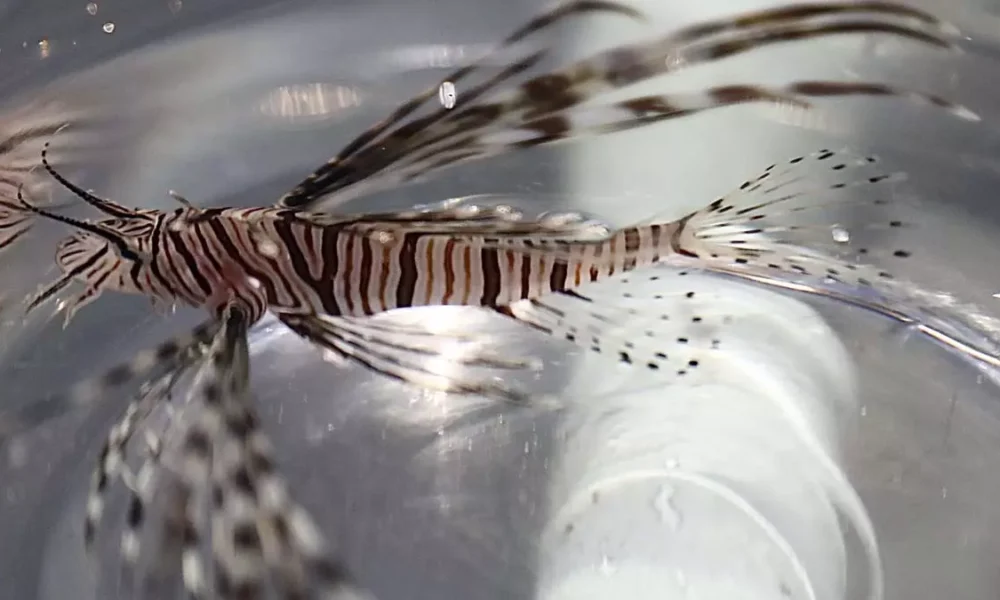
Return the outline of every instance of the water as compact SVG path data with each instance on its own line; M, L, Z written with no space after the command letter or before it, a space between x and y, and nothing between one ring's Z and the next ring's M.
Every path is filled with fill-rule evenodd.
M727 293L706 307L735 317L734 351L703 388L651 389L590 356L565 356L567 348L492 318L425 311L419 319L452 321L494 337L497 347L537 353L548 361L539 388L567 389L576 404L570 411L517 411L474 400L416 392L349 367L341 370L273 323L254 334L254 390L296 495L335 540L359 578L383 599L580 597L575 590L628 597L651 584L680 598L727 598L752 588L766 598L865 598L871 577L861 537L869 518L877 535L888 600L990 599L998 585L994 560L1000 549L1000 425L993 376L876 316L828 301L778 296L728 281ZM0 40L1 80L16 107L42 82L61 82L43 94L69 97L78 106L110 106L120 122L74 175L82 184L127 203L166 208L169 189L202 205L255 205L275 198L352 134L535 11L529 3L479 4L250 6L245 3L154 2L125 6L103 3L11 6ZM813 119L742 108L567 149L507 158L459 170L423 187L378 197L364 206L408 205L477 192L557 192L569 207L625 222L663 209L666 197L678 212L701 204L771 161L828 144L863 144L898 162L928 194L923 214L930 227L907 274L976 301L994 315L997 213L992 200L997 99L983 59L941 59L894 44L836 43L840 54L783 50L717 67L711 78L741 73L784 79L786 73L834 75L849 69L954 94L987 117L978 130L907 108L857 101ZM81 550L80 522L90 465L116 410L108 407L63 419L10 447L1 468L0 599L126 598L111 564L94 577ZM155 316L139 298L106 297L81 313L69 329L8 316L0 351L6 402L59 388L193 323L198 315ZM33 290L59 229L49 229L2 272L10 293ZM629 29L599 25L562 34L566 49L592 47ZM751 6L720 3L694 12L658 15L679 22ZM828 236L835 243L857 240L864 230L847 217ZM119 528L111 528L99 541L99 555L114 556ZM990 12L973 12L979 44ZM462 98L461 87L442 91L442 103ZM700 71L686 74L681 86L707 81ZM852 511L853 489L865 505ZM969 17L965 5L948 13Z

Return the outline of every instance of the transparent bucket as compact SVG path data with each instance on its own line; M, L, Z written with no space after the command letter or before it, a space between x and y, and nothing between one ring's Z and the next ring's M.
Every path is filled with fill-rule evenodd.
M398 318L467 329L499 351L541 357L546 367L527 387L557 393L560 406L513 407L482 399L423 392L350 366L330 365L319 352L270 319L251 334L252 390L289 487L361 584L382 600L649 598L855 600L993 599L1000 588L994 558L1000 550L1000 425L993 371L929 340L917 330L834 300L795 295L711 274L673 271L667 276L592 290L654 315L695 310L725 334L719 358L689 378L669 384L501 319L466 309L419 309ZM84 140L73 180L130 206L172 208L171 189L202 206L250 206L270 204L346 140L537 12L535 3L202 3L175 0L124 7L108 3L4 5L0 75L12 115L34 114L49 102L110 116L106 129ZM981 125L961 124L919 109L857 99L816 114L742 107L561 147L505 156L349 205L353 209L381 211L481 192L536 197L553 210L580 210L618 224L670 210L685 215L770 163L828 145L873 148L912 174L922 195L924 225L913 273L991 312L993 267L999 257L992 159L1000 98L991 86L994 8L984 3L923 3L959 25L979 54L941 58L895 43L842 40L772 50L676 78L679 89L718 80L863 75L954 95L984 116ZM0 468L0 600L140 598L121 576L120 538L126 506L121 489L112 495L93 556L83 553L82 524L89 478L101 444L127 398L123 395L50 422L8 444ZM4 304L0 344L1 402L17 407L86 378L196 323L201 313L154 314L143 299L109 294L79 313L68 327L44 314L25 319L17 302ZM686 7L647 2L652 24L585 22L552 35L561 51L585 52L660 28L768 5L761 2L718 2ZM4 297L18 300L49 278L53 245L66 231L47 226L1 264ZM650 324L627 318L616 336L644 336ZM696 290L698 302L672 303L670 296Z

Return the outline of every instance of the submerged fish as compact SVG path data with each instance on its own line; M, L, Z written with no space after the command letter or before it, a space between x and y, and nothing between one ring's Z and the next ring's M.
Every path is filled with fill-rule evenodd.
M419 360L434 353L427 341L440 336L420 328L383 325L366 317L390 309L437 304L482 306L588 348L614 353L624 362L681 375L698 366L701 354L715 340L690 331L685 347L660 348L654 338L632 348L576 331L596 327L608 317L583 295L580 285L674 257L710 258L701 250L725 210L714 205L681 221L653 221L611 233L583 219L524 218L502 205L477 207L448 203L418 211L349 215L330 213L328 207L358 194L402 183L459 163L535 146L628 129L744 102L793 102L808 106L807 98L843 95L895 96L932 104L965 119L973 113L944 99L875 83L806 81L777 88L726 84L695 94L641 96L606 104L588 101L679 68L665 58L683 52L685 69L769 45L840 34L879 33L950 49L951 27L922 11L881 1L791 5L696 24L648 40L615 47L545 74L516 81L550 51L524 48L526 40L561 21L580 14L603 13L643 18L636 10L611 1L576 0L537 17L502 41L501 48L515 57L479 85L461 91L455 104L418 117L416 111L436 99L438 85L402 104L389 117L368 129L271 207L244 209L199 209L182 199L175 211L137 210L97 197L65 179L42 158L47 172L76 195L108 216L97 222L71 219L40 208L21 198L0 202L12 214L46 216L78 230L58 246L56 261L64 275L30 300L29 311L78 281L85 289L67 304L67 319L106 290L147 295L157 304L185 303L217 313L236 300L255 320L268 310L298 334L332 352L392 377L443 391L479 393L523 402L525 395L497 378L444 379ZM192 341L202 341L207 324L186 339L171 341L64 398L31 405L19 414L0 416L0 436L9 435L102 394L102 389L169 367ZM457 360L468 365L503 370L529 368L534 363L476 352ZM477 63L452 72L445 80L457 86L485 66ZM576 300L568 311L550 306L545 299L553 293Z
M575 214L527 216L502 203L451 201L419 209L384 213L334 214L330 207L358 195L409 182L457 164L522 149L635 128L745 102L777 102L808 106L810 98L854 95L899 97L930 104L961 118L975 117L969 110L941 98L874 83L802 81L783 86L722 85L694 94L646 95L600 104L603 95L679 68L666 58L683 54L685 69L772 44L843 34L880 33L948 49L949 27L927 14L901 5L873 1L791 5L693 25L665 36L613 48L557 70L518 82L549 50L525 50L481 84L463 89L462 82L482 65L465 66L444 79L458 88L455 104L419 117L414 113L437 97L439 85L412 99L349 144L271 207L199 209L183 199L175 211L138 210L95 196L69 181L41 157L50 176L107 217L97 221L72 219L38 206L20 193L0 201L0 207L18 226L0 231L0 246L15 244L38 215L71 226L76 231L58 245L56 262L64 274L29 301L31 311L77 282L85 288L67 304L67 319L106 290L145 295L158 304L183 303L206 309L212 316L189 334L167 342L63 396L0 415L0 442L75 407L108 397L110 388L144 378L164 376L129 408L108 439L88 507L87 539L93 539L107 482L120 471L122 448L147 412L165 401L177 378L201 364L192 422L172 425L180 457L176 465L157 467L164 440L151 442L149 467L135 476L123 554L136 558L135 529L143 524L150 477L170 477L170 500L155 523L165 527L155 562L180 564L187 589L235 599L265 566L293 599L312 567L326 597L343 598L339 566L315 562L319 547L280 483L265 483L274 473L246 391L246 328L267 312L318 347L382 374L429 389L486 395L522 403L536 399L500 377L443 375L428 363L441 339L469 348L473 337L371 319L378 313L415 306L459 305L480 307L624 364L669 377L688 377L718 348L721 322L710 322L698 312L665 314L641 336L624 337L617 326L638 311L593 300L586 288L600 281L657 264L696 266L719 270L758 269L784 278L791 274L838 281L856 297L903 292L886 272L775 234L809 231L824 222L821 208L851 200L853 192L895 181L870 159L822 151L775 165L727 196L679 219L653 219L615 230ZM528 37L572 15L613 12L640 19L637 11L610 1L576 0L536 18L503 41L503 51L517 50ZM190 558L201 539L191 497L220 489L210 516L216 583L206 588L202 563ZM475 371L506 372L536 368L535 361L474 349L450 359ZM805 225L765 225L789 213L804 215ZM248 488L282 489L276 497L249 492Z
M237 365L203 357L205 346L236 338L226 334L227 315L242 305L248 323L265 307L301 336L383 373L422 385L455 391L498 394L509 399L529 401L501 382L449 380L422 369L419 359L433 352L431 343L443 334L365 318L393 307L444 304L479 305L622 363L681 378L692 372L718 348L725 320L679 309L686 300L696 307L695 291L674 293L672 311L660 314L631 302L618 305L593 301L586 288L615 275L656 279L685 271L662 271L651 266L758 269L779 278L808 277L815 281L833 278L860 303L895 292L901 283L880 268L839 256L835 249L868 257L864 248L848 249L831 231L824 213L842 206L885 208L883 192L901 177L883 172L875 158L822 150L773 165L731 193L680 219L658 220L614 230L570 213L524 218L507 204L454 201L406 212L335 217L270 209L179 210L188 221L171 235L180 243L208 243L220 231L252 233L231 264L221 264L221 253L198 273L208 281L231 282L233 269L257 267L241 285L232 285L215 308L219 315L194 332L188 342L171 342L157 354L176 357L168 375L130 406L105 445L88 504L86 538L92 541L109 481L121 470L123 449L137 424L164 396L178 378L200 360L223 387L238 379L245 394L245 348ZM201 451L224 449L243 421L211 412L212 381L198 388L199 399L190 407L195 421L175 425L177 464L160 471L177 479L166 498L178 498L171 513L164 506L160 519L165 527L179 527L175 519L186 519L186 536L199 540L182 505L194 502L191 490L207 490L206 478L218 476L216 468L206 469ZM152 465L135 476L125 476L133 490L122 547L126 560L135 562L139 547L137 529L146 521ZM162 546L154 553L152 570L166 568L170 560L182 565L185 583L192 590L206 589L193 542L185 562L183 547ZM213 569L259 575L264 557L252 543L246 556L215 556ZM467 366L505 369L529 367L527 360L474 351L454 359ZM128 269L111 272L104 285L154 281L155 273L140 271L136 280ZM256 424L249 401L232 399L222 404ZM825 253L802 245L820 233L830 237L831 246ZM651 321L646 331L624 337L622 326L639 320ZM906 225L891 218L868 226L893 230ZM254 522L256 540L273 526L262 520ZM84 237L66 242L64 253L94 238ZM167 442L153 442L153 464ZM152 353L137 362L150 367L158 361ZM335 267L326 273L322 258L335 257ZM277 253L259 249L269 241L282 249ZM244 323L239 320L239 347L245 346ZM451 342L472 342L471 336L452 335ZM904 258L909 252L898 248L889 253ZM141 255L150 247L136 244L134 251ZM183 538L164 532L164 542ZM305 279L305 275L327 273L328 277ZM237 551L234 544L212 552Z
M194 333L200 343L172 345L189 350L172 373L127 410L102 452L102 471L95 475L88 511L87 538L92 539L108 481L122 462L122 450L132 429L181 372L190 369L203 344L218 344L224 336L225 315L242 301L253 307L252 298L241 299L242 291L263 294L269 309L301 335L391 375L400 373L421 385L435 385L422 378L434 376L413 366L437 334L362 318L398 299L399 281L407 280L400 266L413 265L405 306L441 304L458 295L455 304L477 303L625 364L680 377L692 371L719 346L724 321L693 311L686 315L677 307L687 299L696 306L695 291L633 300L652 301L652 308L592 301L586 288L614 275L655 279L685 272L655 268L681 266L769 274L780 283L803 277L817 287L839 285L847 299L869 307L883 306L903 316L923 300L911 287L877 266L863 264L860 259L880 260L877 252L836 233L837 208L891 212L891 188L903 177L883 171L874 157L822 150L772 165L725 196L677 220L651 220L615 231L569 213L522 219L508 204L451 202L406 213L372 214L327 219L318 223L264 219L262 208L250 214L257 238L283 244L281 256L265 252L257 257L288 269L286 277L238 289L218 308L222 317ZM278 295L267 296L269 289L298 290L294 274L309 272L310 258L334 254L307 252L308 247L341 249L326 294L309 287L284 297L311 297L317 305L283 306ZM135 561L139 545L136 530L150 520L141 503L151 475L136 474L123 547L125 559ZM235 424L202 409L209 394L204 386L190 412L197 415L192 423L179 422L176 440L199 435L198 418L214 424L208 446L217 450L227 445L220 423ZM168 558L181 565L188 588L206 590L201 567L179 547L154 547L152 570L166 568ZM256 578L266 557L251 544L245 557L215 556L213 568L255 574L248 586L263 586ZM177 441L178 464L164 471L182 479L183 465L192 464L189 489L210 489L196 484L217 472L202 467L190 447ZM195 220L180 231L204 239L227 218L245 214L234 210L209 213L185 208ZM499 368L525 366L516 358L472 353L458 359L466 365ZM865 221L867 230L902 231L912 224L887 215ZM241 377L245 369L201 359L219 369L218 379ZM623 326L644 319L651 322L647 331L623 337ZM172 513L161 508L164 527L185 515L178 501ZM911 251L893 246L884 255L905 261ZM674 300L670 313L656 314L656 301ZM259 537L272 526L263 520L254 522ZM458 387L458 391L504 392L506 388L478 389ZM370 275L364 288L349 287L366 273ZM231 409L253 414L248 400ZM176 497L192 503L191 494L176 492ZM309 238L311 246L286 243ZM295 237L283 238L281 231L298 232ZM342 310L349 305L356 311L347 317ZM261 252L245 246L246 256ZM166 442L155 442L155 456ZM472 341L459 335L452 341ZM244 570L231 565L255 565Z

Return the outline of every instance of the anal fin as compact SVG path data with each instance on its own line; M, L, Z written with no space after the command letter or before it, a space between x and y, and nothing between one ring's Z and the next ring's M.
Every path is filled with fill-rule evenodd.
M724 322L715 317L702 314L699 309L701 299L693 292L680 289L666 289L660 294L650 294L648 298L634 298L627 293L615 292L615 283L610 282L584 286L580 291L554 294L535 300L522 300L503 308L500 312L550 336L567 341L581 348L632 368L641 368L660 379L693 376L718 347ZM654 280L667 280L683 275L653 267L647 276Z

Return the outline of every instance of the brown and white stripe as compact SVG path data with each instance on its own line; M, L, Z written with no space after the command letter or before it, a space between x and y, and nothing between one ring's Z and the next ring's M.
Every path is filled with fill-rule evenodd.
M449 235L423 229L420 225L392 224L377 230L350 219L323 223L283 210L235 209L203 212L182 227L171 227L175 217L162 219L154 235L161 237L151 264L135 270L123 262L118 276L127 281L119 290L157 296L169 291L170 299L213 309L231 292L249 304L283 313L365 316L397 308L437 305L504 306L516 301L572 289L586 283L649 265L674 252L670 236L678 224L654 224L625 228L598 241L575 240L569 230L562 239L553 239L546 223L538 221L535 235L531 221L518 222L524 232L499 238L487 235ZM489 223L479 228L488 232Z
M783 86L725 85L690 94L641 96L601 106L603 96L663 75L708 64L770 46L848 35L884 35L946 50L954 48L955 28L924 11L890 2L863 0L786 5L703 22L637 42L620 45L539 75L527 75L547 54L549 49L521 48L498 73L488 74L483 83L463 85L462 80L485 66L479 62L456 70L433 87L409 100L386 118L359 135L338 154L310 174L278 202L281 207L317 210L381 189L392 188L457 165L524 148L629 129L739 103L758 102L808 107L807 98L835 96L894 96L940 107L963 119L977 118L969 109L933 95L901 89L878 82L802 81ZM572 1L534 20L501 44L503 50L571 15L590 12L619 14L638 19L644 16L615 1ZM415 112L433 101L441 84L457 89L457 104L414 117Z

